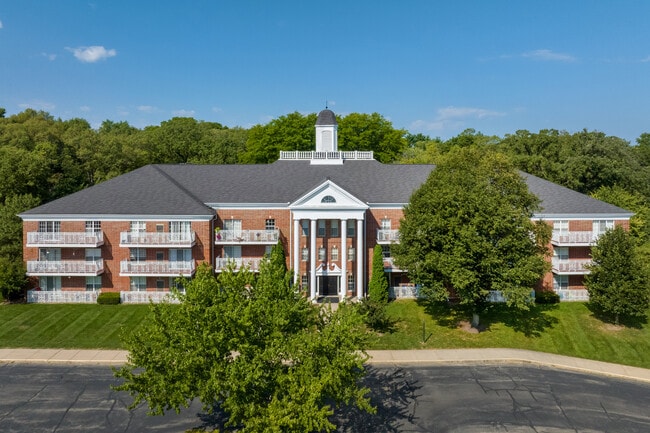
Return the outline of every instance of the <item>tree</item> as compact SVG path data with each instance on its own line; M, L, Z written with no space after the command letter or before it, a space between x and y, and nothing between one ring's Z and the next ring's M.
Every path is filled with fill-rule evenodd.
M373 252L372 267L372 273L371 278L368 284L368 296L371 301L381 304L386 304L388 301L388 291L389 287L387 279L384 272L383 254L381 245L375 245Z
M632 238L628 232L621 227L618 226L602 235L592 249L592 263L589 274L585 277L585 285L589 293L589 302L601 315L613 317L614 323L618 325L621 317L636 317L645 318L650 302L650 279L647 271L638 259Z
M140 330L125 338L125 347L130 351L129 362L115 373L126 381L116 389L130 392L134 397L133 407L144 401L148 402L151 414L162 414L165 410L186 408L194 397L200 399L208 411L221 411L227 419L226 426L237 432L311 432L332 431L335 427L329 420L335 406L350 405L372 412L366 388L360 387L359 382L364 373L365 354L361 351L364 337L361 331L361 317L350 305L341 304L336 312L315 307L289 286L290 277L278 280L268 277L278 271L272 258L261 265L259 278L250 285L250 273L245 270L238 273L225 272L225 278L216 279L208 265L201 266L192 280L185 283L186 294L178 294L180 304L163 303L151 305L152 319Z
M0 256L0 299L11 299L20 294L25 287L28 281L26 275L26 271L22 259L18 258L18 259Z
M367 114L351 113L346 116L338 120L339 142L339 149L343 151L351 151L358 150L373 151L375 159L383 163L389 163L397 160L408 146L405 130L394 129L391 123L378 113Z
M550 235L548 225L530 220L539 206L539 200L527 190L527 185L509 161L502 155L470 147L452 149L432 172L427 180L412 196L410 202L405 207L400 229L400 243L393 246L393 257L400 268L407 269L412 280L423 287L423 294L431 300L445 300L452 296L457 297L461 306L469 307L475 315L486 306L489 292L494 289L502 293L508 305L520 309L527 309L531 301L530 292L547 270L548 265L544 258Z
M0 203L0 257L5 257L13 260L22 259L23 226L22 221L17 215L22 212L35 207L39 204L39 200L28 194L26 195L13 195L5 199L3 203Z

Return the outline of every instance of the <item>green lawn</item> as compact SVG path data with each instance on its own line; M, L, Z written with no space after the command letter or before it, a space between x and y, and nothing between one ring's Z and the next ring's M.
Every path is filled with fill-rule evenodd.
M0 304L0 347L63 348L94 348L117 349L121 348L120 336L123 329L128 331L136 328L145 320L148 310L148 305L124 305L42 304Z
M480 333L470 333L456 326L460 317L444 306L426 308L414 301L394 301L387 306L389 314L396 320L393 331L372 337L370 349L449 348L509 347L534 350L650 368L650 324L641 324L636 327L616 328L597 320L584 303L564 303L552 306L536 306L532 312L520 317L499 305L480 318L485 329ZM148 305L76 305L14 304L0 306L0 347L67 348L96 348L121 349L120 336L122 332L136 329L147 317Z
M435 306L428 309L414 301L404 300L390 303L387 308L390 316L396 321L393 332L387 332L371 341L371 349L450 348L466 348L499 347L526 349L650 368L650 325L637 323L635 327L616 327L606 324L595 318L585 303L567 302L549 306L537 306L530 312L521 316L514 314L503 306L495 306L492 311L481 316L481 323L485 329L479 333L470 333L456 326L459 320L464 319L445 306Z

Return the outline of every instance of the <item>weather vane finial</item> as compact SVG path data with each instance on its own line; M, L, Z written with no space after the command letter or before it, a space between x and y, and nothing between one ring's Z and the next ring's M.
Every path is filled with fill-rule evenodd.
M325 105L325 109L328 109L328 101L326 97Z

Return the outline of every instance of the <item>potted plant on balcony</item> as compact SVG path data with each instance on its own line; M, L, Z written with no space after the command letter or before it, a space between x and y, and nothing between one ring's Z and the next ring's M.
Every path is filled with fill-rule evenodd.
M221 236L220 231L221 231L220 227L217 227L214 229L215 233L215 237L217 240L221 240Z

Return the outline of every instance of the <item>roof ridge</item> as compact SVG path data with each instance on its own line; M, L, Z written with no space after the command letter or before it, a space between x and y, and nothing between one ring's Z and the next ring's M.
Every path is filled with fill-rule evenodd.
M151 164L151 167L154 169L169 181L190 197L196 202L205 207L209 209L213 209L208 206L193 193L190 191L162 169L159 164Z

